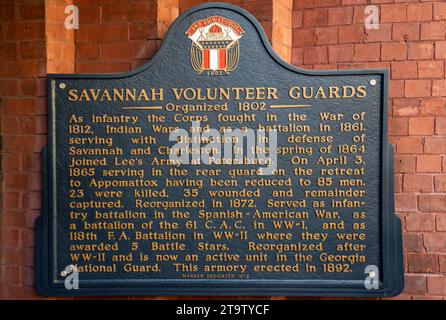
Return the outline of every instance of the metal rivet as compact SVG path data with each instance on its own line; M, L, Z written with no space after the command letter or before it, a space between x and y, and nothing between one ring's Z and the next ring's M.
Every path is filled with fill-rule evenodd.
M59 86L60 89L65 89L66 86L65 83L60 83Z
M375 86L377 82L375 79L371 79L370 81L370 85Z

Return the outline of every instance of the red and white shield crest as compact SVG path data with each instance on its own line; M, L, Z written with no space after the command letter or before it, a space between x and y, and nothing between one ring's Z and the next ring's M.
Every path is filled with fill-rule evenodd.
M235 21L219 16L211 16L211 17L201 20L195 22L191 25L186 33L193 43L191 45L190 58L193 69L199 73L206 71L211 71L215 72L222 71L228 73L234 70L237 66L240 53L239 39L243 36L244 31Z

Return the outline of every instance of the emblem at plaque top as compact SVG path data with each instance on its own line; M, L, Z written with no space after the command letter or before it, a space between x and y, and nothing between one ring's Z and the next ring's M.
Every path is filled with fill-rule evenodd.
M205 19L194 22L189 28L186 33L191 41L190 58L191 65L196 72L200 74L204 73L210 75L217 75L228 74L237 68L240 52L240 39L243 35L244 31L235 21L219 16L213 16Z

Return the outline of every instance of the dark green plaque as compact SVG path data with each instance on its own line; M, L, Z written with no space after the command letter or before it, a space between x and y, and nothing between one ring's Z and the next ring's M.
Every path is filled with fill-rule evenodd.
M393 186L393 149L387 141L387 101L388 76L386 70L306 71L287 64L274 53L259 23L248 12L228 4L213 3L198 6L181 15L172 25L158 53L144 66L124 74L53 74L48 76L49 138L44 154L44 211L37 223L36 287L42 295L303 295L392 296L402 291L403 283L401 224L394 211ZM241 139L241 147L232 149L234 154L249 153L251 141L256 146L254 154L264 154L254 160L242 157L238 162L226 162L216 156L229 141L205 140L216 143L211 163L202 162L202 155L191 154L195 150L205 151L203 139L212 131L217 136L231 130L244 134L250 130L259 134L263 128L268 139L258 140ZM180 141L188 162L174 162L171 152ZM187 139L171 141L168 136L186 129ZM267 175L265 170L266 159L275 166ZM199 129L191 129L192 121L199 122ZM277 149L273 143L272 132L276 133Z

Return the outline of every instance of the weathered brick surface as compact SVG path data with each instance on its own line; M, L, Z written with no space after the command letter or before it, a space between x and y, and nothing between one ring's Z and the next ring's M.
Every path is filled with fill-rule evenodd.
M438 271L438 256L434 254L428 254L408 253L408 259L409 272L414 273L434 273Z
M446 247L446 176L446 85L445 70L446 48L446 3L442 1L401 0L341 1L337 3L323 5L311 0L295 0L294 15L308 15L307 23L296 25L293 31L293 63L307 69L352 68L363 68L368 65L388 68L390 72L389 97L389 135L396 148L395 161L395 203L397 212L403 217L406 282L405 294L414 299L423 298L445 298L444 283L446 264L444 254ZM380 12L379 29L367 30L364 25L364 9L366 4L376 5ZM314 11L321 14L317 17L313 16ZM350 49L351 44L354 48L352 57ZM325 19L330 29L325 29ZM329 13L326 20L325 9ZM321 41L328 38L331 42ZM338 36L333 35L337 29Z
M46 90L47 56L54 56L54 52L47 54L49 43L55 41L62 43L61 35L55 32L50 32L51 19L45 20L46 9L43 1L3 1L0 5L0 22L2 26L0 37L1 66L0 72L1 166L1 176L2 182L0 209L0 298L36 298L32 282L28 281L32 270L34 240L34 220L40 213L40 192L41 188L39 158L40 149L46 142ZM59 54L59 56L73 60L73 56Z
M446 253L446 87L445 69L446 49L446 11L444 1L414 0L293 0L234 0L227 1L243 7L259 19L275 50L286 60L305 69L386 68L390 69L389 98L389 135L396 148L395 161L395 206L403 221L406 288L400 299L445 299ZM169 25L179 13L205 0L110 0L106 1L64 0L17 0L2 2L0 13L2 28L0 35L2 65L0 69L1 151L2 188L0 230L0 298L35 298L32 275L35 219L40 215L41 169L40 151L46 140L46 73L51 72L114 72L127 71L147 61L158 49ZM73 3L80 8L80 29L75 31L62 28L65 5ZM372 3L380 9L380 29L367 30L364 25L364 7Z
M142 64L155 54L159 47L169 25L178 16L178 0L157 1L153 0L136 0L132 1L124 0L91 2L91 1L74 1L79 8L80 12L88 12L87 19L81 13L80 20L80 27L76 32L74 41L75 51L75 72L86 73L121 72L128 71Z

